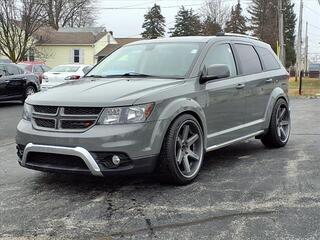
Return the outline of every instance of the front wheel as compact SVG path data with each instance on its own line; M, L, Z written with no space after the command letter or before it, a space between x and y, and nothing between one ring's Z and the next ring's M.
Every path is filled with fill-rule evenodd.
M193 181L197 177L203 161L204 150L203 137L203 132L201 127L197 120L193 116L188 114L184 114L177 118L171 125L165 137L162 148L159 161L160 180L177 184L187 184Z
M282 147L286 145L289 139L291 127L290 111L287 102L283 99L279 99L276 103L273 110L269 127L267 134L262 137L261 140L264 145L268 147L277 148Z

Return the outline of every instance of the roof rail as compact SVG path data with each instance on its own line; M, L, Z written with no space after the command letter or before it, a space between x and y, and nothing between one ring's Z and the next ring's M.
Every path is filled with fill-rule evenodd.
M231 33L219 32L215 35L218 36L228 36L241 37L257 40L261 40L257 37L256 37L248 35L243 34Z

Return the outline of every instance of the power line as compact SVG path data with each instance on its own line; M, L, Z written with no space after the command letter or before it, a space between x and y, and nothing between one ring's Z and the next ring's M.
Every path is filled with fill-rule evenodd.
M126 6L122 7L97 7L98 9L107 10L133 10L146 9L149 7L137 7ZM161 6L162 9L171 8L175 8L183 6L188 7L197 6L201 6L204 4L188 4L184 5L179 5L165 6Z

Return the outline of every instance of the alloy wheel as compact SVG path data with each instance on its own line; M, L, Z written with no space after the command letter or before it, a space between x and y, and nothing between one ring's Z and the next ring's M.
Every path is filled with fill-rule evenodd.
M197 123L191 120L186 120L180 127L177 134L176 139L175 149L176 163L180 172L184 177L191 178L198 173L199 169L200 169L203 157L203 140L202 131Z
M28 87L26 90L26 95L27 97L32 95L35 94L35 89L32 87Z
M281 142L286 142L290 134L290 129L291 125L290 120L290 114L286 105L285 104L281 104L278 109L277 111L276 118L276 122L277 134Z

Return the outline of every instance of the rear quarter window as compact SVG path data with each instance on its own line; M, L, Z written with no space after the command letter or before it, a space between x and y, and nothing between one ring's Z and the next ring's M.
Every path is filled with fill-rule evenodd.
M272 53L268 49L261 47L256 47L256 49L258 53L263 64L263 67L265 71L268 71L278 69L280 68L280 65Z
M239 59L239 62L242 74L245 75L253 74L262 72L262 68L260 60L258 55L253 46L244 44L235 44L235 48Z

